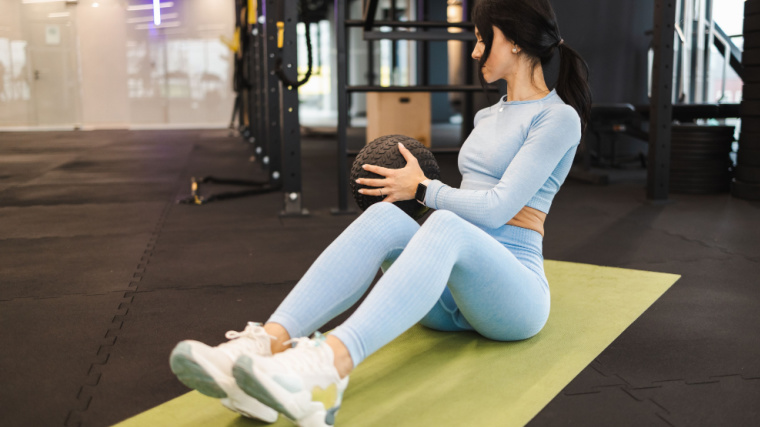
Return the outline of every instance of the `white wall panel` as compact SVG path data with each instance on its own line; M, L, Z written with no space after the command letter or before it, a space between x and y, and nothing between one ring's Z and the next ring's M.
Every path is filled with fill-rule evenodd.
M162 24L154 25L152 0L84 0L71 4L59 1L25 4L20 0L0 0L0 127L44 127L52 125L80 125L84 128L100 128L154 126L227 126L235 102L232 88L233 54L221 41L220 36L233 37L235 19L233 0L190 0L162 1ZM47 42L40 32L50 26L59 28L62 38L60 48ZM62 112L57 117L49 112L56 105ZM58 87L52 84L53 76L57 76ZM141 10L132 10L135 6L146 6Z
M85 0L77 6L77 19L81 73L81 90L83 115L82 122L85 127L127 127L130 123L130 118L127 91L126 29L125 22L126 17L125 2L118 0L98 0L98 7L94 7Z

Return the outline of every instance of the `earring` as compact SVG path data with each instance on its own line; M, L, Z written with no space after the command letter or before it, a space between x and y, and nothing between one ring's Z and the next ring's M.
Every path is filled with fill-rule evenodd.
M518 52L517 48L513 48L512 51L513 53L517 53Z

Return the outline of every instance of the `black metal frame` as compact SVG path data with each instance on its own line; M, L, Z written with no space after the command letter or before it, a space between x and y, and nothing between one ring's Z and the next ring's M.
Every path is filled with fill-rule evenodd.
M476 41L472 32L455 33L441 32L428 32L427 29L455 27L474 30L474 25L470 22L453 23L427 21L425 0L417 0L417 21L375 20L379 0L366 0L362 20L346 20L347 0L335 0L334 7L336 31L337 67L338 124L337 128L338 150L338 207L331 210L335 214L350 214L356 211L348 208L348 166L347 129L350 125L348 114L349 97L352 93L369 92L463 92L467 94L462 113L471 115L473 107L472 93L483 91L482 87L474 85L428 85L427 41L437 41L460 40L464 42ZM374 84L374 76L370 76L370 85L348 86L348 65L346 56L348 49L348 31L352 28L362 28L364 40L371 46L374 40L411 40L419 42L417 52L418 86L411 87L401 86L382 87ZM422 31L401 31L379 32L372 29L381 26L399 28L416 28ZM463 0L463 20L468 21L470 12L471 1ZM467 135L472 128L463 123L462 134ZM474 73L467 67L467 81L472 81ZM391 6L395 11L395 1L391 0ZM370 67L369 74L374 72Z
M301 156L298 87L287 85L279 80L280 110L280 132L279 139L281 146L280 155L282 189L284 193L284 215L309 214L302 206L302 197ZM281 54L283 71L288 79L293 82L298 82L296 40L295 36L284 40ZM284 33L293 35L297 34L298 11L295 0L289 0L284 9ZM306 31L311 31L307 24Z
M252 158L259 162L268 175L268 181L256 181L237 179L225 179L209 176L198 179L192 178L191 187L192 195L180 203L203 204L216 200L228 199L278 191L282 191L284 195L284 207L279 215L307 215L308 211L302 207L302 193L300 127L298 116L298 89L282 83L276 72L278 61L282 60L285 77L297 81L297 52L296 27L298 20L298 0L257 0L257 15L250 29L246 21L244 41L241 45L246 47L244 64L247 83L236 101L236 109L240 114L240 132L247 142L253 144L255 154ZM207 197L200 195L200 184L211 183L250 187L246 190L216 194ZM278 24L282 25L283 40L281 45ZM249 126L243 126L246 117Z
M672 107L672 86L673 74L675 5L676 0L655 0L654 19L654 34L653 38L654 56L652 74L652 90L650 102L649 144L647 186L647 198L654 201L664 201L668 199L670 162Z

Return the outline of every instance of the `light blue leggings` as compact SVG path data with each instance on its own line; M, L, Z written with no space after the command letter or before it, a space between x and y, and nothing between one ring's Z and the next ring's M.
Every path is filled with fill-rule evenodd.
M541 235L537 232L507 225L492 231L495 237L449 211L434 211L422 226L393 204L381 202L371 206L350 225L317 259L268 321L282 324L292 337L308 336L329 321L355 304L368 289L379 268L383 268L384 274L357 310L331 333L346 345L355 366L418 322L432 329L447 331L473 330L490 339L501 341L523 340L538 333L548 318L550 301L541 252Z

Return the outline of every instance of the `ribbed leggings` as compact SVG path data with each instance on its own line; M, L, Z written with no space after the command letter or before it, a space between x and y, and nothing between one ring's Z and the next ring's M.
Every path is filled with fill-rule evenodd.
M346 345L355 366L418 322L429 328L446 331L473 330L490 339L501 341L523 340L538 333L548 318L550 301L541 252L541 235L537 232L507 225L494 231L495 237L449 211L434 211L422 226L393 204L381 202L371 206L337 237L316 260L268 321L281 324L293 338L309 335L357 302L369 287L379 268L385 272L367 297L351 316L331 333Z

